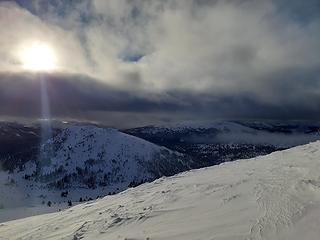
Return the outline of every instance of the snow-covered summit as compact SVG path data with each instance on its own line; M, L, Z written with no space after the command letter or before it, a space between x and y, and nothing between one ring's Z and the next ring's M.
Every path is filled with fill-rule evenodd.
M153 180L159 177L172 175L182 171L190 169L192 162L190 158L180 153L174 152L139 138L122 133L115 129L107 128L100 128L93 126L73 126L65 129L44 146L44 151L50 153L47 161L46 158L41 165L41 178L45 181L67 176L67 183L62 183L63 187L70 185L74 187L73 183L75 182L79 184L84 183L92 187L97 185L106 186L113 184L125 184L127 186L131 181L139 182L149 180ZM82 181L90 175L89 183Z
M208 168L186 172L172 177L159 179L155 181L100 200L86 203L58 213L40 216L0 224L0 235L2 239L132 239L173 239L214 239L218 240L235 239L267 239L314 240L319 239L320 233L319 225L320 205L320 141L248 160L242 160L223 164Z

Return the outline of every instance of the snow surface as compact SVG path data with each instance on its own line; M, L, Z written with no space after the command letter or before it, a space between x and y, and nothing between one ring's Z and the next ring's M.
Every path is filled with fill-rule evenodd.
M172 177L159 179L155 181L103 199L82 204L61 212L12 221L0 224L0 239L120 239L133 240L188 239L192 240L203 239L221 240L234 239L281 239L300 240L319 239L320 233L320 141L310 144L252 159L227 163L208 168L186 172Z

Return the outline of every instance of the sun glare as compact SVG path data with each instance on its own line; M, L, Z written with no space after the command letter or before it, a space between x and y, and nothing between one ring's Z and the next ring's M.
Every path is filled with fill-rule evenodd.
M56 56L54 50L49 46L45 44L41 43L37 43L25 48L21 51L21 52L20 56L23 68L26 70L35 71L51 71L55 69L56 67Z

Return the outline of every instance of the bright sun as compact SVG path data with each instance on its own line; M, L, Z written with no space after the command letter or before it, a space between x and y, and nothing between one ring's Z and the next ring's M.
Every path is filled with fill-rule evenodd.
M23 67L25 70L36 71L50 71L54 70L57 66L56 65L56 56L54 50L49 46L43 43L35 43L30 46L25 48L21 51L20 56Z

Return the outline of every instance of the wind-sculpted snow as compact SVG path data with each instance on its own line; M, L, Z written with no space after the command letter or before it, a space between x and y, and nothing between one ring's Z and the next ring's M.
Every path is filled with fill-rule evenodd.
M40 216L0 224L0 239L111 239L142 240L213 239L217 240L238 239L248 240L259 239L318 240L320 235L320 166L320 141L310 144L260 157L254 159L231 162L208 168L186 172L172 177L162 178L116 195L108 196L103 199L82 204L58 213Z

